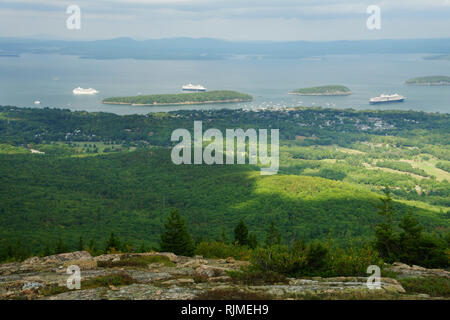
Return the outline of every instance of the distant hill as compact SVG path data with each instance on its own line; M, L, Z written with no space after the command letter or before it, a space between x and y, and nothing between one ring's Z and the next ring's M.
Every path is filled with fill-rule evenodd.
M246 41L238 42L207 38L182 38L152 39L140 41L129 38L119 38L107 40L83 41L40 40L12 38L0 38L0 52L7 54L38 53L57 53L95 59L122 59L126 58L139 59L171 59L178 60L183 59L200 60L223 59L239 56L245 56L249 58L267 58L292 59L332 54L380 54L421 53L425 51L431 54L441 55L450 53L450 39L420 39L386 40L336 41L323 42L301 41L282 42L264 41Z

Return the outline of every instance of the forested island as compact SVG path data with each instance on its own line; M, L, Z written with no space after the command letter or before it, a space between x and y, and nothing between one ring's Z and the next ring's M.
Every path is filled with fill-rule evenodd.
M124 104L129 105L150 106L192 104L199 104L241 102L245 102L252 101L252 96L250 95L233 91L220 90L220 91L199 92L193 93L167 94L142 95L138 96L122 97L113 97L104 99L101 103L108 104Z
M442 55L437 55L427 56L422 59L426 60L450 60L450 54L444 54Z
M291 92L289 94L305 95L326 96L331 96L350 95L351 93L350 89L344 86L340 85L325 85L327 86L310 87L298 89Z
M410 79L406 81L406 84L411 85L433 86L436 85L450 85L450 77L446 76L425 76L423 77L419 77Z

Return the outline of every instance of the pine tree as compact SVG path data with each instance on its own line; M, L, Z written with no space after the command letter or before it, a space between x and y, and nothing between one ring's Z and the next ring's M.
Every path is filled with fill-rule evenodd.
M267 233L266 242L266 246L269 247L275 245L279 245L281 242L281 238L279 233L275 226L274 222L272 220L271 222Z
M417 240L421 238L422 236L423 227L419 224L417 220L409 213L403 217L399 224L399 227L404 230L403 231L400 236L401 240L401 241L406 240Z
M383 191L384 193L384 197L379 199L382 203L382 204L378 206L379 214L384 216L386 220L385 223L390 227L392 227L392 220L394 212L392 208L392 198L390 188L386 186Z
M58 238L58 240L55 247L55 254L57 254L66 253L68 250L67 246L61 238Z
M42 253L42 256L50 256L52 254L49 243L47 241L44 249Z
M90 254L94 256L98 254L97 246L95 240L91 239L89 242L87 249L87 250Z
M252 249L255 249L258 245L258 241L256 235L252 234L254 233L249 233L248 240L248 247Z
M383 202L378 208L378 213L385 217L385 221L376 227L375 234L376 238L375 245L381 256L386 259L387 262L393 262L397 256L398 250L398 242L395 234L393 228L393 218L394 212L392 208L392 199L390 190L387 186L384 190L385 197L379 199Z
M229 243L228 242L228 239L224 228L222 228L221 236L220 241L221 242L225 244Z
M237 245L241 246L245 246L249 245L249 236L248 229L243 220L241 219L238 225L235 227L234 232L234 240Z
M9 259L10 259L14 258L15 254L13 246L9 243L7 246L6 251L6 258Z
M83 251L84 249L84 242L82 237L79 238L78 249L77 247L78 251Z
M177 255L190 256L194 255L194 247L192 239L186 228L185 222L179 214L177 210L173 210L165 225L165 229L161 236L161 251L172 252Z
M144 242L142 242L140 247L138 251L138 252L143 253L147 252L145 251L147 250Z
M114 232L111 232L109 240L108 240L106 245L105 250L106 253L111 252L117 252L121 250L121 245L119 239L115 237Z

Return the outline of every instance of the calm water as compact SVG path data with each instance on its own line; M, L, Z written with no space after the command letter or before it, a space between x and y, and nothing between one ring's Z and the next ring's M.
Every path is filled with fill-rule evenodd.
M18 58L0 57L0 105L67 108L73 110L102 111L120 114L128 114L185 109L227 108L288 107L297 105L363 109L376 108L368 104L368 99L383 93L398 93L407 97L407 102L401 103L375 106L380 109L408 109L435 112L450 112L450 86L442 87L427 87L405 86L404 81L412 77L428 75L450 75L450 61L434 61L421 59L422 55L376 55L354 56L328 56L312 60L261 60L185 61L89 60L71 56L51 55L24 55ZM227 89L248 93L254 96L254 101L250 103L192 106L155 107L114 106L100 104L104 97L159 93L181 93L181 86L189 82L202 84L210 90L219 89ZM299 88L326 84L340 84L348 86L353 92L352 96L338 97L312 97L287 95L289 91ZM71 91L78 86L86 88L91 87L101 91L97 96L74 96ZM32 103L36 100L41 100L41 105L37 106Z

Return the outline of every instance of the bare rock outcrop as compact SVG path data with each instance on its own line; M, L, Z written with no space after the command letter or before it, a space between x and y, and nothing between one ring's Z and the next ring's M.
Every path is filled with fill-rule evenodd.
M396 280L388 278L381 278L381 290L371 290L366 286L367 277L346 277L324 278L317 277L306 279L289 278L286 282L267 285L248 285L232 279L229 271L238 271L249 263L232 258L222 259L207 259L201 256L191 257L176 256L172 253L161 253L157 252L122 254L107 254L95 257L84 251L41 257L32 257L20 263L0 264L0 299L46 299L55 300L140 299L168 300L173 299L194 299L212 294L223 297L261 296L272 299L301 299L310 295L333 295L351 292L370 294L384 293L396 296L406 294L401 284ZM429 276L449 277L449 271L423 268L396 263L391 266L391 270L404 277ZM81 270L81 290L69 290L66 285L69 276L66 272L68 265L78 265ZM115 261L122 261L130 258L138 264L114 264ZM161 256L165 259L147 259L146 256ZM415 298L424 299L425 295L416 295Z
M442 269L428 269L420 266L414 265L410 266L406 264L398 262L395 262L387 269L398 274L399 277L437 277L450 278L450 272Z

